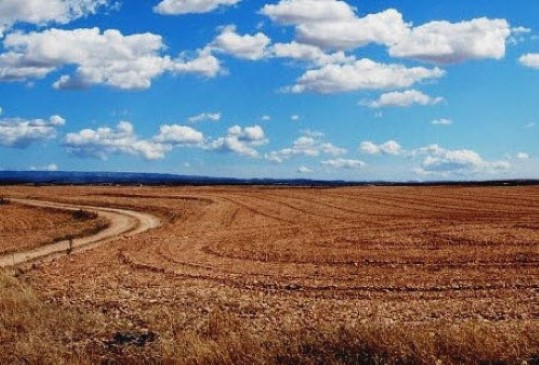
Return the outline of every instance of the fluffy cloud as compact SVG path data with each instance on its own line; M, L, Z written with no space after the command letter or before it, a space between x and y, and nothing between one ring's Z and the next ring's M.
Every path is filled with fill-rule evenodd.
M519 62L523 65L527 67L535 69L539 69L539 54L535 53L529 53L524 55L519 58Z
M518 154L517 152L516 158L519 160L525 160L529 159L529 155L527 153L523 152L519 152Z
M181 57L175 59L161 55L164 45L161 36L149 33L124 36L119 30L108 30L101 32L98 28L69 30L51 29L41 32L9 34L4 41L4 48L8 51L0 55L0 81L23 80L41 78L54 71L69 65L77 66L74 75L62 75L54 85L57 89L81 88L89 85L102 84L121 89L144 89L150 87L152 80L166 72L177 74L193 73L209 77L215 76L220 70L219 61L207 50L199 51L197 58L187 60Z
M446 149L436 144L434 144L411 150L405 150L399 143L391 140L379 145L377 145L369 141L361 143L359 150L365 153L373 155L383 154L397 156L404 156L412 160L420 160L420 166L414 169L415 173L422 175L432 175L444 177L469 175L481 173L492 174L508 170L512 166L506 161L486 161L475 151L468 149Z
M360 59L351 64L337 65L339 64L331 64L318 69L310 70L298 79L295 85L285 90L295 93L309 92L326 93L330 93L345 92L359 90L372 90L392 88L405 88L424 80L440 78L444 76L445 72L437 67L432 69L421 67L408 68L402 65L394 64L386 64L378 63L368 59Z
M407 32L408 28L407 24L403 20L402 15L397 11L393 9L389 9L382 12L374 14L370 14L362 18L355 18L347 20L337 21L304 23L297 26L298 39L306 43L314 44L324 48L335 49L347 49L360 47L371 43L375 43L385 45L390 45L396 42Z
M211 12L221 7L234 5L240 2L242 0L164 0L154 7L154 12L164 15L177 15L193 13L206 13Z
M359 150L364 153L372 155L382 154L391 155L400 155L403 151L401 145L397 142L393 140L386 141L388 142L377 145L370 141L365 141L360 144Z
M432 97L421 92L416 90L408 90L401 92L391 92L382 94L378 99L364 104L372 108L395 107L409 107L413 105L422 105L422 106L438 104L444 100L442 97Z
M309 62L321 66L329 64L344 63L350 63L354 61L354 58L350 56L346 56L345 52L326 53L320 48L316 46L300 43L294 41L289 43L276 43L270 48L270 52L273 57L282 58L289 58L295 60Z
M200 145L204 143L204 135L200 132L192 128L187 126L175 125L164 125L160 127L160 133L152 140L164 145L175 146Z
M432 121L431 122L432 125L436 125L447 126L452 124L454 122L450 119L444 118L440 118Z
M231 152L250 157L258 157L260 153L255 149L268 143L268 139L266 138L264 130L258 125L243 128L237 125L228 129L227 134L224 136L216 139L206 144L206 149L227 152Z
M477 173L494 173L506 170L510 168L510 164L505 161L496 161L492 162L486 161L475 151L466 149L454 150L447 150L435 144L418 149L413 152L416 155L426 155L423 160L421 166L415 170L418 174L447 176L451 174L461 175L465 175Z
M64 145L68 151L82 157L91 157L103 159L107 159L108 155L121 153L140 156L148 160L154 160L164 158L166 152L172 148L168 145L155 141L140 139L136 136L132 124L123 120L114 128L110 128L106 127L95 130L89 129L84 129L77 133L69 133L64 140Z
M202 132L188 126L176 125L162 125L156 135L147 139L142 139L137 136L131 123L122 120L115 128L85 129L78 132L68 134L64 140L64 145L70 153L83 157L92 157L106 160L110 154L128 154L142 157L148 160L163 159L168 151L178 147L190 147L199 148L210 151L233 152L244 156L257 157L259 152L255 149L269 143L262 128L258 125L243 128L237 125L229 128L225 136L214 139L206 139Z
M57 137L57 129L65 124L65 120L61 117L56 115L51 117L47 120L43 119L37 119L29 120L21 118L13 118L0 120L0 146L20 148L25 148L34 143Z
M253 35L237 35L235 26L231 25L230 26L224 27L219 35L215 39L210 46L211 48L221 52L229 54L239 58L250 60L258 60L266 56L266 48L272 41L264 34L260 32Z
M412 29L389 48L389 55L396 57L403 57L444 64L453 63L477 59L501 59L505 56L506 42L511 33L511 27L505 19L489 19L485 17L457 23L452 23L445 21L433 21Z
M355 14L352 8L344 1L324 0L281 0L279 3L266 5L262 8L261 13L271 18L272 20L282 24L291 25L314 22L322 22L336 20L347 20L355 18Z
M185 57L183 53L177 58L172 60L166 70L174 74L196 74L202 76L211 78L217 76L221 71L220 61L214 56L212 54L210 49L205 48L196 51L197 56L193 58L191 57ZM164 58L168 60L170 58L166 57Z
M271 152L264 157L268 160L279 163L292 158L301 156L308 157L315 157L324 154L334 156L344 155L347 151L345 149L337 147L330 143L324 142L321 139L322 135L320 134L307 133L294 141L291 147L289 147L276 151Z
M265 5L260 12L279 24L295 26L297 37L301 42L328 49L345 49L356 48L371 43L375 43L387 45L392 45L408 31L408 25L404 22L401 14L392 8L380 13L370 14L364 17L358 17L353 8L344 1L328 0L281 0L278 4Z
M216 122L220 120L222 115L221 113L213 113L205 112L188 118L188 122L193 124L205 121L212 121Z
M260 11L276 23L295 27L296 37L300 42L325 49L350 50L373 43L387 46L391 56L411 58L444 64L476 59L499 59L504 56L507 42L511 40L510 35L518 36L530 30L520 27L511 28L507 21L503 19L478 18L456 23L445 21L434 21L415 27L404 21L401 13L394 9L390 9L361 17L357 16L355 9L342 0L282 0L276 4L265 5Z
M39 25L43 25L51 23L65 24L75 19L94 13L101 7L107 4L109 0L7 0L2 0L0 3L0 37L3 30L10 27L16 23L21 22Z
M322 165L334 168L353 169L358 169L362 168L367 165L363 162L364 161L349 159L335 159L331 160L327 160L321 161Z

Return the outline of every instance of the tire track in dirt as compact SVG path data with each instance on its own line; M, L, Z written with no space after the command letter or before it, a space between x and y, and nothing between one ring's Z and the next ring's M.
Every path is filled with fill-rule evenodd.
M139 212L131 210L114 208L106 208L95 206L86 206L27 199L10 199L17 203L35 207L46 207L60 209L70 211L76 211L80 209L90 210L95 212L101 217L107 219L110 223L109 227L93 235L72 240L71 253L83 252L113 240L123 235L132 235L139 234L151 229L159 227L161 223L159 219L151 214ZM65 240L41 246L37 248L4 255L0 255L0 268L11 267L31 263L47 261L66 254L70 248L69 240Z
M194 280L233 288L275 293L293 293L328 297L334 294L342 298L392 293L413 298L422 298L433 293L464 293L471 298L481 292L531 291L535 293L539 287L537 277L539 258L534 250L537 245L534 210L522 209L506 210L507 201L500 197L473 199L473 194L451 191L455 194L431 192L426 199L412 190L401 196L399 191L335 190L323 195L318 191L266 189L207 191L186 199L198 200L202 196L215 204L197 219L190 219L175 227L174 235L137 250L122 252L122 263L135 272L152 272L176 280ZM183 199L179 195L169 194L158 197ZM515 224L524 224L526 231L515 230ZM269 233L266 221L267 217L271 226ZM189 211L191 216L198 210Z

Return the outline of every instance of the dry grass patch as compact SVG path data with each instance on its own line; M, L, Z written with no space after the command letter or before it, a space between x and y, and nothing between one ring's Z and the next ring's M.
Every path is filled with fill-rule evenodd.
M90 333L87 329L94 328L95 322L92 318L71 308L61 307L45 303L38 298L34 292L18 280L0 271L0 352L1 356L0 363L11 364L82 364L86 363L87 354L82 354L76 351L82 342L86 341Z

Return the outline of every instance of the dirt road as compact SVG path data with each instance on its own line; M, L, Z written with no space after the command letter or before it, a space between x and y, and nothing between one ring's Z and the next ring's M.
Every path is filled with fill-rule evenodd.
M79 206L38 200L22 199L10 199L14 202L31 206L56 208L74 211L81 209L90 210L95 212L100 216L110 220L110 226L94 235L72 240L72 253L85 251L110 241L122 235L135 235L156 227L160 226L160 220L156 217L150 214L123 209L106 208L94 206ZM12 254L0 255L0 267L10 267L24 264L50 260L56 257L66 254L69 249L69 241L65 240L39 247L31 250L23 251Z

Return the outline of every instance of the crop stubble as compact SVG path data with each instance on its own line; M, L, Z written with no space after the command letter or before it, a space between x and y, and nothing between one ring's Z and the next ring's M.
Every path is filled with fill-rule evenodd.
M317 329L375 322L385 325L412 326L423 329L482 324L495 337L506 332L528 337L520 339L529 351L537 351L539 328L539 189L535 187L455 187L269 188L260 187L116 188L2 188L0 193L7 195L27 195L75 203L128 207L157 212L166 222L161 228L99 248L92 252L50 264L27 274L25 278L46 301L104 313L104 328L96 336L104 336L115 328L150 328L173 341L176 327L195 330L216 311L239 317L254 335L278 333L284 328Z

